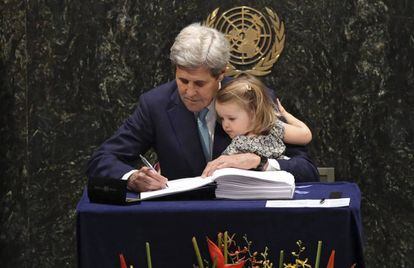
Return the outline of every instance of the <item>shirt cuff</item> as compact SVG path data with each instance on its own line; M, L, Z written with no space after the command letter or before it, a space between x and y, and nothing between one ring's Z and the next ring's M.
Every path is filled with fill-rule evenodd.
M132 170L127 173L123 175L121 179L124 180L128 180L131 175L135 172L139 170L134 170L136 169Z
M276 159L268 159L268 164L266 168L266 171L279 171L280 169L280 165Z

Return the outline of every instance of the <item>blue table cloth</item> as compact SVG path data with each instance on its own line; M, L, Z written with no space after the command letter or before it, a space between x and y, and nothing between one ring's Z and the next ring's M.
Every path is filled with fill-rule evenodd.
M191 267L197 263L191 239L196 236L202 257L210 261L207 248L206 237L216 240L218 232L227 231L231 234L236 234L235 238L239 245L243 245L243 235L247 235L248 239L253 242L252 247L253 251L263 252L265 247L269 248L269 257L276 267L279 256L279 251L283 249L285 253L285 263L294 262L290 252L299 250L295 242L301 240L307 249L301 255L310 259L308 262L314 266L318 240L323 242L320 267L326 267L331 250L335 250L335 268L348 267L355 263L360 267L364 267L360 207L361 194L357 184L345 182L329 183L297 184L297 186L310 186L298 189L293 199L315 199L328 198L331 192L341 192L343 197L351 198L350 207L330 208L265 208L266 200L208 200L176 201L144 201L135 205L119 206L90 203L85 191L77 207L77 242L79 267L120 267L118 253L124 254L128 263L136 268L146 267L145 243L150 242L153 268L176 267Z

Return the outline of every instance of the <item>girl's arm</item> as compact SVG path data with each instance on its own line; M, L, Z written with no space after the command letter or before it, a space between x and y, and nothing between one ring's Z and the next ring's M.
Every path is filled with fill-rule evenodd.
M278 117L284 117L287 122L282 122L284 126L284 133L283 142L290 144L305 145L309 143L312 139L312 134L310 130L305 123L304 123L285 110L277 98L277 107L279 111L277 114Z

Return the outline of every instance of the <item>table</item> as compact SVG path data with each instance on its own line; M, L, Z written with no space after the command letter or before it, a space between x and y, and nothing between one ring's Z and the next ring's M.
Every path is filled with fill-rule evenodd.
M79 267L120 267L118 254L123 253L128 263L136 267L146 267L145 243L150 242L153 268L174 267L191 267L197 263L191 239L196 236L202 257L210 261L207 248L206 237L216 240L218 232L227 231L231 234L236 234L236 241L242 246L244 233L252 243L253 250L263 252L266 246L270 249L269 257L276 267L278 263L279 252L282 248L285 253L285 262L295 262L290 252L299 250L295 242L301 240L307 248L301 256L309 258L309 262L314 266L318 240L323 241L320 267L326 267L332 249L335 249L335 268L345 267L349 268L354 262L358 267L364 267L360 207L361 194L357 184L346 182L334 183L300 183L296 186L309 186L296 193L293 199L316 199L327 198L331 192L337 191L342 192L342 197L351 197L350 206L338 208L265 208L266 200L204 200L182 201L145 201L141 203L127 206L119 206L90 203L85 191L77 207L77 246Z

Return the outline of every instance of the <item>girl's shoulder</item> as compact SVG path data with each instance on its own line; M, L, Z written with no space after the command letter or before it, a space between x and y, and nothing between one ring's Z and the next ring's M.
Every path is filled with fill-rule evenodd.
M273 135L279 137L282 135L283 137L284 131L284 125L282 121L278 119L277 119L274 125L270 131L270 135Z

